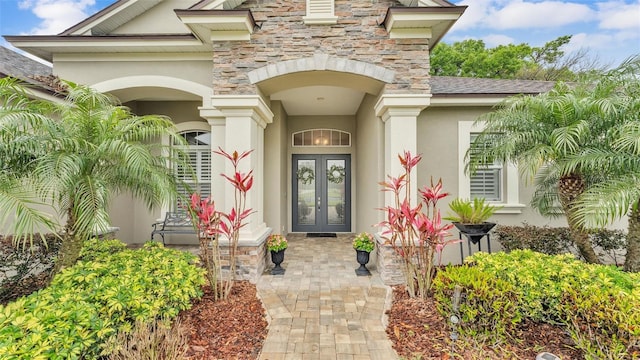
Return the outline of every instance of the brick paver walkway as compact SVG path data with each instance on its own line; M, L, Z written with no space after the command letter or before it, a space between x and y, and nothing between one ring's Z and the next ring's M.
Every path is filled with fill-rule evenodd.
M291 359L375 359L393 360L398 358L385 332L384 313L390 303L391 289L383 284L375 270L373 262L366 266L372 270L372 276L357 277L354 271L358 266L355 253L351 246L352 235L340 235L336 238L308 238L297 234L287 236L289 247L286 251L283 266L286 270L285 275L274 276L266 274L259 279L257 285L258 293L263 302L269 317L269 331L259 359L268 360Z

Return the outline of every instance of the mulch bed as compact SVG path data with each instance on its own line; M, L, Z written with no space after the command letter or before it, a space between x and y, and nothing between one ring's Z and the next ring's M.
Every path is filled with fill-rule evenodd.
M204 288L205 293L202 298L194 302L192 308L180 314L180 319L189 334L189 359L197 360L212 359L257 359L267 334L267 323L264 309L261 302L257 297L256 286L245 281L237 281L233 286L230 296L225 300L214 301L210 286Z
M431 298L424 300L410 298L404 286L395 286L393 290L393 302L392 307L387 313L389 317L389 324L386 332L393 343L393 347L400 357L412 359L520 359L534 359L538 353L545 351L556 355L564 360L583 359L582 352L571 347L572 342L561 327L553 326L548 324L526 323L520 327L519 341L513 340L508 343L498 344L486 344L460 339L455 344L452 352L451 330L447 322L436 310L435 302Z

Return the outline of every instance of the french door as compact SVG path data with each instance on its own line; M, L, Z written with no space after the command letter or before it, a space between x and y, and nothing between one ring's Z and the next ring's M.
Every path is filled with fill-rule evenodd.
M292 213L293 217L292 228L293 232L351 232L351 196L350 155L339 154L335 155L328 154L318 155L297 154L292 156Z

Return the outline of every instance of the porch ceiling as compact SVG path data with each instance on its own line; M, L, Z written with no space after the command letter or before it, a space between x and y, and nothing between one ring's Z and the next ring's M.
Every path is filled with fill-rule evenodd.
M307 115L355 115L363 99L365 92L360 91L349 88L333 86L303 86L305 87L292 88L277 92L271 95L271 100L280 100L288 115L296 116Z

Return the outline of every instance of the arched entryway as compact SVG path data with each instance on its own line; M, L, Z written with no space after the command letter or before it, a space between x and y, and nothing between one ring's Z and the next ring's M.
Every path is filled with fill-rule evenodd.
M384 146L384 128L374 110L375 103L386 83L392 81L394 76L392 71L368 63L323 55L280 62L250 72L249 77L269 101L274 121L265 128L265 210L265 222L277 232L354 232L369 229L381 200L376 185L383 174L382 150Z

